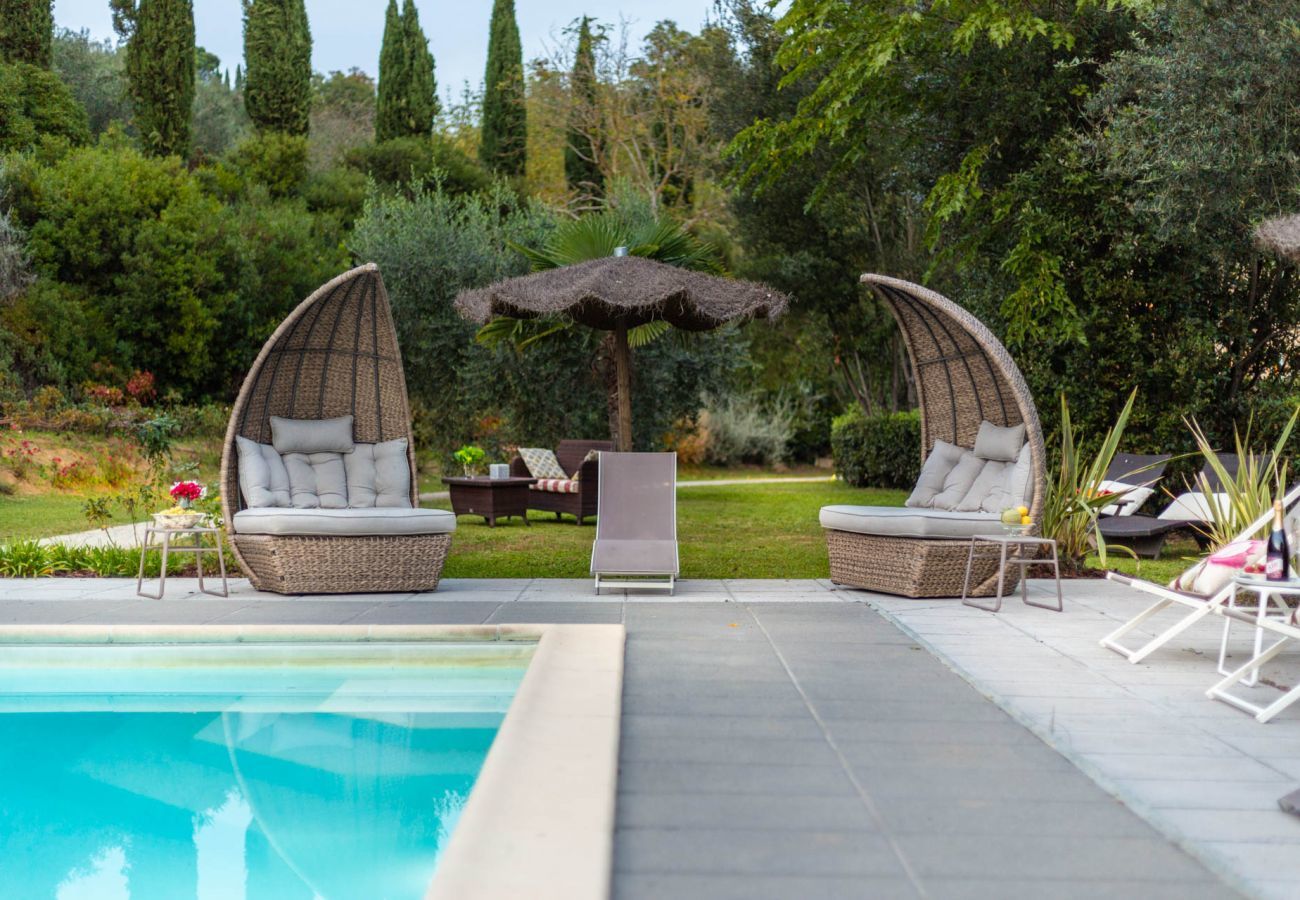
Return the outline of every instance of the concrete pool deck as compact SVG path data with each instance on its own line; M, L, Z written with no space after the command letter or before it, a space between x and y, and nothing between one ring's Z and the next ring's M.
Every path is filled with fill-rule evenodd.
M235 580L229 600L183 593L193 583L175 578L176 593L166 601L136 600L133 580L0 580L0 625L74 622L83 627L138 622L197 624L621 623L627 630L613 880L614 897L1145 897L1296 896L1300 822L1276 810L1276 798L1300 784L1300 713L1263 725L1202 695L1213 679L1219 622L1194 629L1173 649L1135 667L1097 646L1096 639L1141 602L1122 587L1100 582L1070 582L1063 615L1024 607L1013 599L996 617L946 601L911 601L845 590L817 581L686 582L677 596L592 597L589 580L449 581L435 594L327 598L262 596Z

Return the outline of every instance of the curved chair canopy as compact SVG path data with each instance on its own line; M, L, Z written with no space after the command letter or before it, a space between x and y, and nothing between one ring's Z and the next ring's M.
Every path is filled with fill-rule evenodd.
M972 448L982 420L1005 427L1025 423L1034 475L1033 515L1038 516L1045 498L1046 452L1038 414L1030 391L1018 367L997 337L980 321L956 303L922 286L882 275L864 274L860 280L871 287L896 318L911 363L921 418L922 458L927 457L936 440L942 440L967 448Z
M238 484L236 435L266 444L271 442L270 417L321 419L354 415L354 440L370 444L406 437L412 482L410 487L412 505L418 505L410 412L402 363L387 293L376 264L367 264L348 271L325 284L300 304L271 335L253 364L235 401L223 449L222 482L223 517L229 527L234 513L244 507Z

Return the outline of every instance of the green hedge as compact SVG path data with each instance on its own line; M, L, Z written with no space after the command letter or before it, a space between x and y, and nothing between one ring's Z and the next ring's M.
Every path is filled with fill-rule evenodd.
M920 470L920 419L917 411L865 416L856 411L835 418L832 423L831 436L832 450L837 472L846 483L858 487L913 488Z

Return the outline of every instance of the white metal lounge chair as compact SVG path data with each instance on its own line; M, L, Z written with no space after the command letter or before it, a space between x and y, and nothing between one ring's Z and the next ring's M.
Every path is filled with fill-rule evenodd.
M1100 640L1100 645L1118 653L1132 663L1139 662L1201 620L1227 605L1237 589L1231 581L1213 594L1201 595L1178 591L1163 585L1111 571L1106 578L1159 598L1155 603ZM1179 605L1189 611L1182 618L1138 648L1132 650L1120 643L1120 639L1166 609ZM1269 510L1254 521L1237 536L1238 541L1252 538L1268 525L1273 513ZM1290 511L1300 499L1300 485L1291 487L1283 499L1284 508Z
M1236 685L1251 686L1257 682L1260 669L1280 653L1288 644L1300 638L1300 609L1285 618L1268 618L1224 607L1215 610L1229 621L1240 621L1277 636L1277 640L1264 648L1258 649L1253 657L1206 691L1208 698L1220 700L1251 714L1261 723L1266 723L1300 699L1300 685L1291 688L1269 704L1261 706L1231 693L1230 689Z
M591 564L597 594L605 587L674 590L679 567L676 527L676 453L633 453L601 451L599 463L597 524Z

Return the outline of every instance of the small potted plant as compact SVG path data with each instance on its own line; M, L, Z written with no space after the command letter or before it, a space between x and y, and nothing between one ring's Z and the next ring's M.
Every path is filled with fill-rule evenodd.
M484 450L478 446L464 445L452 455L463 467L465 477L472 477L478 474L478 469L486 455Z
M177 503L170 509L154 514L154 520L161 528L174 529L192 528L201 523L206 517L205 513L193 509L193 503L206 496L207 488L197 481L182 481L174 484L168 492Z

